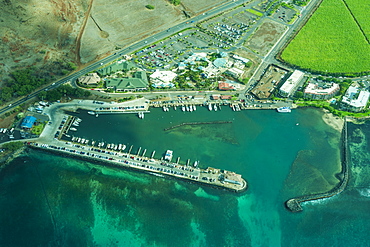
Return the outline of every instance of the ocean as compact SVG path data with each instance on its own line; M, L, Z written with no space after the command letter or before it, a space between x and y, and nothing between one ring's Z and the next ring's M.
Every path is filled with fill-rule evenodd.
M0 171L0 223L0 246L213 246L369 246L370 217L368 213L370 202L369 142L370 134L369 122L358 124L349 123L349 136L351 156L351 178L348 186L344 192L331 198L303 203L303 213L290 213L284 206L285 201L294 196L327 191L339 183L335 173L340 172L340 133L323 122L321 110L307 108L294 110L288 115L269 110L253 110L234 112L224 105L222 110L215 112L199 106L197 112L165 111L154 109L141 120L135 114L101 115L97 118L82 111L75 115L83 119L77 131L70 134L91 140L125 144L134 153L146 150L146 157L155 152L154 158L161 158L168 148L173 150L174 158L180 157L180 163L199 161L199 165L204 168L209 166L239 172L248 182L248 191L239 194L137 172L105 167L101 165L36 150L28 150ZM202 122L206 121L231 121L232 123L183 126L167 131L163 129L186 122Z

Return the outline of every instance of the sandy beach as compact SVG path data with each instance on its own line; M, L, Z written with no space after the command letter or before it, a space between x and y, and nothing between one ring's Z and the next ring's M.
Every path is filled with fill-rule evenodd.
M324 122L336 130L340 132L342 131L344 123L344 119L337 116L336 116L328 111L329 110L323 109L324 113L323 118Z

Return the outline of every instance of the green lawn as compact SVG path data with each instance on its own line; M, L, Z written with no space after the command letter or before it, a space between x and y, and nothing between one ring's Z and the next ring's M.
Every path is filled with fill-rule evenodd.
M262 17L264 15L262 13L253 9L247 9L247 11L259 17Z
M342 0L324 0L318 9L303 28L282 53L281 58L289 63L309 70L326 72L331 73L357 73L365 71L370 71L370 46ZM364 6L367 0L345 0L349 2L355 1L359 6ZM370 23L363 22L364 27L370 27Z

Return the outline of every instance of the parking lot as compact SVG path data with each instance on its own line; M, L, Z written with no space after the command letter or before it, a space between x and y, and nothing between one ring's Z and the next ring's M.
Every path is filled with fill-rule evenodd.
M232 11L223 15L212 18L200 23L195 27L173 35L157 43L146 47L134 54L135 62L141 67L146 70L165 69L172 69L177 67L179 63L183 61L194 52L214 52L217 50L221 51L229 49L240 43L247 38L259 17L249 12L244 7L240 7Z

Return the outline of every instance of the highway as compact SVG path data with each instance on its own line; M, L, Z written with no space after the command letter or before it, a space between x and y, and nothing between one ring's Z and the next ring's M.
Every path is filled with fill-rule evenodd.
M47 86L32 93L27 96L20 99L7 106L0 109L0 115L22 104L31 99L35 98L40 92L50 90L56 88L61 85L70 81L73 82L79 77L84 75L89 72L97 69L102 66L115 60L121 57L122 55L129 54L146 46L153 43L172 35L186 28L193 27L197 22L202 21L215 15L233 8L238 6L246 2L245 0L241 0L237 1L230 1L216 7L209 11L197 16L188 19L166 30L157 33L145 39L135 43L127 47L120 50L115 51L115 53L110 55L83 68L78 71L76 71L69 75L56 81L50 85Z

